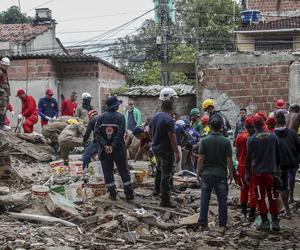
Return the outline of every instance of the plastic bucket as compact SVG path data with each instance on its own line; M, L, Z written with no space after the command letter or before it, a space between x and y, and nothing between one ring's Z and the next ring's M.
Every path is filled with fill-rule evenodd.
M37 185L33 185L32 188L32 196L33 198L37 198L39 197L43 198L47 196L50 190L48 186Z

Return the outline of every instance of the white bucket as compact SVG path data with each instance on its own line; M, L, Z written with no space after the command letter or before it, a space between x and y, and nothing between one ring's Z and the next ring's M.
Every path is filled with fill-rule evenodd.
M84 200L84 196L82 188L82 182L77 182L79 183L76 183L68 185L65 186L65 195L67 199L73 202L82 202Z
M90 177L92 177L103 178L104 176L102 168L101 161L94 161L90 163L88 167L88 173Z
M35 198L41 198L39 197L43 198L47 196L50 190L48 186L37 185L33 185L32 188L32 197Z

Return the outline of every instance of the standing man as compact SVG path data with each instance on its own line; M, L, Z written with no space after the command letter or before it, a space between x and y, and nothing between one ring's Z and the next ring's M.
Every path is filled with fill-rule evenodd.
M208 212L210 199L212 190L214 190L217 196L218 203L219 223L219 227L226 227L228 218L227 207L228 186L227 179L231 182L233 178L232 155L232 149L230 140L222 136L221 130L222 128L222 120L218 118L213 118L210 122L210 126L212 130L211 134L210 134L202 140L199 153L197 177L201 183L201 192L200 211L199 224L202 230L206 230L208 226ZM229 172L229 178L227 172L227 167Z
M61 104L61 116L74 116L75 112L77 108L77 101L76 103L77 97L77 93L73 91L69 99L64 100Z
M258 205L258 211L262 219L262 223L258 226L258 230L270 230L270 223L267 216L269 212L272 216L272 230L276 231L280 231L278 215L279 213L277 205L278 194L276 185L278 178L276 175L278 172L279 157L278 150L278 141L276 135L270 132L266 132L264 129L264 121L263 117L256 113L253 119L253 125L255 129L255 134L248 139L247 147L246 166L246 175L245 179L248 184L250 182L251 170L252 168L255 193ZM268 210L265 200L267 194L268 198L269 204L269 208Z
M23 89L18 89L16 97L19 97L22 102L22 107L21 114L19 114L18 118L19 122L23 121L24 119L23 126L24 133L32 133L33 131L33 127L38 121L38 112L35 100L32 96L27 95Z
M94 154L95 155L99 150L99 144L95 141L95 137L93 134L93 138L92 140L88 145L88 142L90 138L91 133L94 132L95 127L97 119L98 119L98 113L96 110L92 110L88 112L89 123L88 123L86 131L83 137L83 145L86 147L82 157L83 163L83 167L84 173L87 173L88 168L88 164L89 164Z
M256 206L256 202L253 181L253 173L251 173L250 178L250 182L249 184L245 182L246 168L247 141L255 132L255 131L252 125L253 120L253 116L248 116L245 121L245 126L246 130L239 134L238 134L235 142L236 150L236 157L238 161L237 182L240 187L240 201L242 208L242 212L246 219L247 215L247 208L248 204L249 194L250 192L250 210L248 220L252 223L255 219Z
M10 89L7 72L9 65L10 67L10 62L9 58L5 57L1 59L0 66L0 129L5 130L9 130L9 127L4 124L7 108L8 102L9 104Z
M200 110L197 108L193 108L190 113L190 117L191 125L200 135L202 132L202 127L199 119L200 117Z
M89 121L88 114L88 112L94 109L92 105L91 106L92 95L90 93L84 92L82 95L82 106L77 108L76 112L75 113L75 117L79 117L82 121L83 119L84 124L87 125Z
M132 131L136 128L134 127L140 126L142 125L142 121L141 114L140 110L135 107L135 105L134 100L130 99L129 98L127 110L126 109L125 113L126 129L128 129L131 131Z
M131 183L130 173L128 169L127 157L124 139L125 129L125 116L117 111L121 103L116 96L113 96L108 98L106 102L107 106L107 110L102 115L98 117L96 124L95 131L95 139L100 145L101 150L99 157L101 161L105 182L108 190L110 194L110 199L115 200L117 195L113 172L115 163L124 185L124 191L127 200L133 200L134 196Z
M240 111L240 122L239 120L236 124L234 135L234 138L237 138L237 135L245 130L245 122L247 115L247 110L245 108L241 108Z
M161 90L159 99L162 101L161 108L161 112L156 113L152 119L150 125L149 133L152 138L152 149L157 160L158 170L155 177L155 188L154 193L157 194L161 191L161 201L160 205L164 207L176 208L176 204L170 199L171 181L174 165L174 155L176 164L180 161L180 157L178 149L176 140L175 127L175 122L171 115L173 108L173 100L177 97L177 93L172 88L166 87Z
M213 100L211 99L207 99L203 102L202 106L203 110L209 114L209 123L213 118L217 118L221 120L222 122L222 127L221 131L223 136L227 137L228 135L227 131L231 129L231 126L229 122L225 116L219 111L215 110L215 105Z
M41 125L42 127L46 125L50 120L55 119L59 116L58 115L59 109L58 104L55 98L53 98L54 92L52 89L47 89L45 93L45 97L43 97L39 100L38 107L38 111L39 115L41 118Z
M275 116L276 122L276 126L275 133L278 139L279 143L280 167L281 179L282 185L280 194L285 208L286 218L290 218L291 216L290 210L288 202L289 194L289 187L288 176L289 172L297 171L299 163L300 149L300 141L295 131L292 130L286 127L285 117L283 113L277 113L276 118Z

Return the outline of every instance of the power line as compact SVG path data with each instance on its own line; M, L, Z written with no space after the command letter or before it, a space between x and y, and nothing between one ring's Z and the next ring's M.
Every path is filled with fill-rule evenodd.
M100 30L89 30L73 31L67 31L63 32L65 31L60 32L56 32L56 34L67 34L82 33L90 33L97 32L106 31L110 31L106 29L102 29ZM130 29L129 28L127 29L122 29L125 30L135 30L137 29L132 29L134 28Z
M49 0L49 1L42 3L36 6L25 11L25 13L26 13L38 7L40 7L44 5L54 1L55 0Z

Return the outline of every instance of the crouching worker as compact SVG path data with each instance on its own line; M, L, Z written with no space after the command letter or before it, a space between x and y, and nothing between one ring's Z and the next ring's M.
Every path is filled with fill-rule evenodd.
M93 134L93 138L92 140L89 144L88 142L90 138L91 133L95 131L94 130L98 117L98 113L96 110L92 110L88 112L88 115L89 123L88 123L86 131L83 137L83 145L86 147L82 157L83 163L83 169L84 173L87 173L88 169L88 164L90 163L91 159L94 155L98 153L99 148L99 144L95 141L94 136Z
M56 122L52 122L42 127L42 134L45 138L50 140L50 144L49 145L53 147L57 153L59 147L58 142L58 138L61 133L65 127L67 127L68 124L64 122L59 122L54 121Z
M200 150L200 156L198 160L198 167L197 176L201 184L201 192L200 211L199 224L202 231L207 229L208 225L208 212L210 199L212 190L214 189L218 202L218 206L219 226L224 228L227 226L228 214L227 204L228 188L227 178L231 182L233 178L232 155L232 149L230 140L221 135L222 124L222 120L218 118L213 118L210 122L210 126L212 130L211 134L204 138L201 143ZM226 172L228 167L229 174Z
M72 148L83 146L83 139L82 137L84 133L85 128L83 124L77 120L73 118L74 119L69 119L67 122L68 126L66 126L58 137L58 141L61 152L62 159L64 160L64 165L68 166L69 164L69 154Z
M131 184L130 173L128 169L127 158L125 144L124 140L125 128L125 116L117 111L121 102L114 96L108 98L106 102L107 106L107 111L98 117L96 124L95 131L95 139L100 145L100 153L99 157L101 161L105 182L108 190L110 194L110 199L115 200L117 195L113 172L114 167L114 163L115 163L124 185L124 191L127 200L133 200L134 196Z
M144 158L142 156L146 154L147 156L151 146L151 139L149 134L147 130L144 128L140 126L137 126L133 131L133 135L138 139L140 140L139 148L135 156L134 161L136 161L142 159Z

